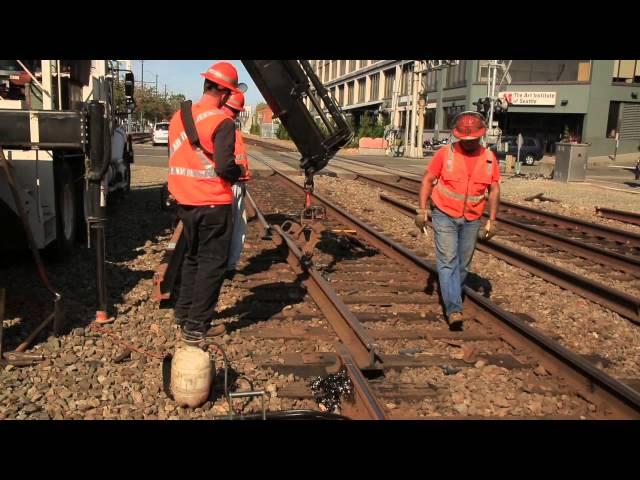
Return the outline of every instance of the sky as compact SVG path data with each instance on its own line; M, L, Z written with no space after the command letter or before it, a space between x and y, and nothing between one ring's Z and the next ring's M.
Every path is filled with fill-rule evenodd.
M163 93L165 84L168 93L183 93L189 99L196 101L201 98L204 78L199 75L207 70L210 65L221 60L144 60L144 82L149 86L154 83L158 74L158 91ZM224 60L231 63L238 69L239 81L248 84L248 89L245 95L245 104L254 105L264 100L240 60ZM136 81L141 81L141 60L133 60L133 71Z

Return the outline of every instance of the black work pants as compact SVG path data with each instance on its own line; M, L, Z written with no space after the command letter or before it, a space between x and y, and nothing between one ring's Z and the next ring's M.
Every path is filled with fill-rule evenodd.
M220 290L224 281L231 237L233 228L231 210L231 205L199 206L189 206L179 205L178 214L183 224L183 233L187 246L182 268L182 277L179 295L175 308L175 316L187 320L191 329L206 330L213 317Z

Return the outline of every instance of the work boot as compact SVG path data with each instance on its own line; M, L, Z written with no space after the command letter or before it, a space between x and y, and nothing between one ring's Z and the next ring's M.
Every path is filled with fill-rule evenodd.
M448 319L450 330L462 330L463 326L464 320L462 312L452 312L448 317Z
M206 326L203 327L193 322L186 322L182 325L181 332L182 339L187 342L197 342L222 335L226 332L226 328L224 324L222 324L211 326L205 330Z
M188 320L187 317L185 317L175 314L175 311L174 314L174 322L177 326L181 326Z

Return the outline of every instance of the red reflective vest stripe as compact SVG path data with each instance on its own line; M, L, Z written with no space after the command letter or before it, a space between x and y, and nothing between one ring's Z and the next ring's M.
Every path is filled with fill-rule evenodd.
M169 164L168 187L170 192L177 202L184 205L198 206L231 204L233 196L230 183L215 174L215 149L212 138L215 131L222 121L228 118L222 110L203 106L201 103L195 103L192 108L194 118L201 145L205 151L190 144L184 129L180 111L176 112L171 120L169 128Z
M240 130L236 130L235 141L235 160L237 164L241 166L244 170L245 174L238 179L241 181L248 181L251 177L249 166L248 157L246 152L246 148L243 139L242 134Z
M493 170L496 160L495 155L490 150L485 149L476 162L474 169L470 174L467 170L466 163L462 153L455 151L453 145L449 145L447 158L444 164L438 181L432 192L432 201L437 208L453 218L459 218L463 216L468 220L475 220L482 216L486 202L485 194L491 183Z

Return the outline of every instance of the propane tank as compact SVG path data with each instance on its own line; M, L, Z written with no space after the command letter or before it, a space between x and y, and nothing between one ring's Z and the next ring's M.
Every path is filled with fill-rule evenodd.
M205 403L209 397L212 381L212 364L209 354L200 348L191 345L183 344L177 346L175 354L173 357L171 367L171 391L175 402L180 406L187 406L193 408L197 407Z

